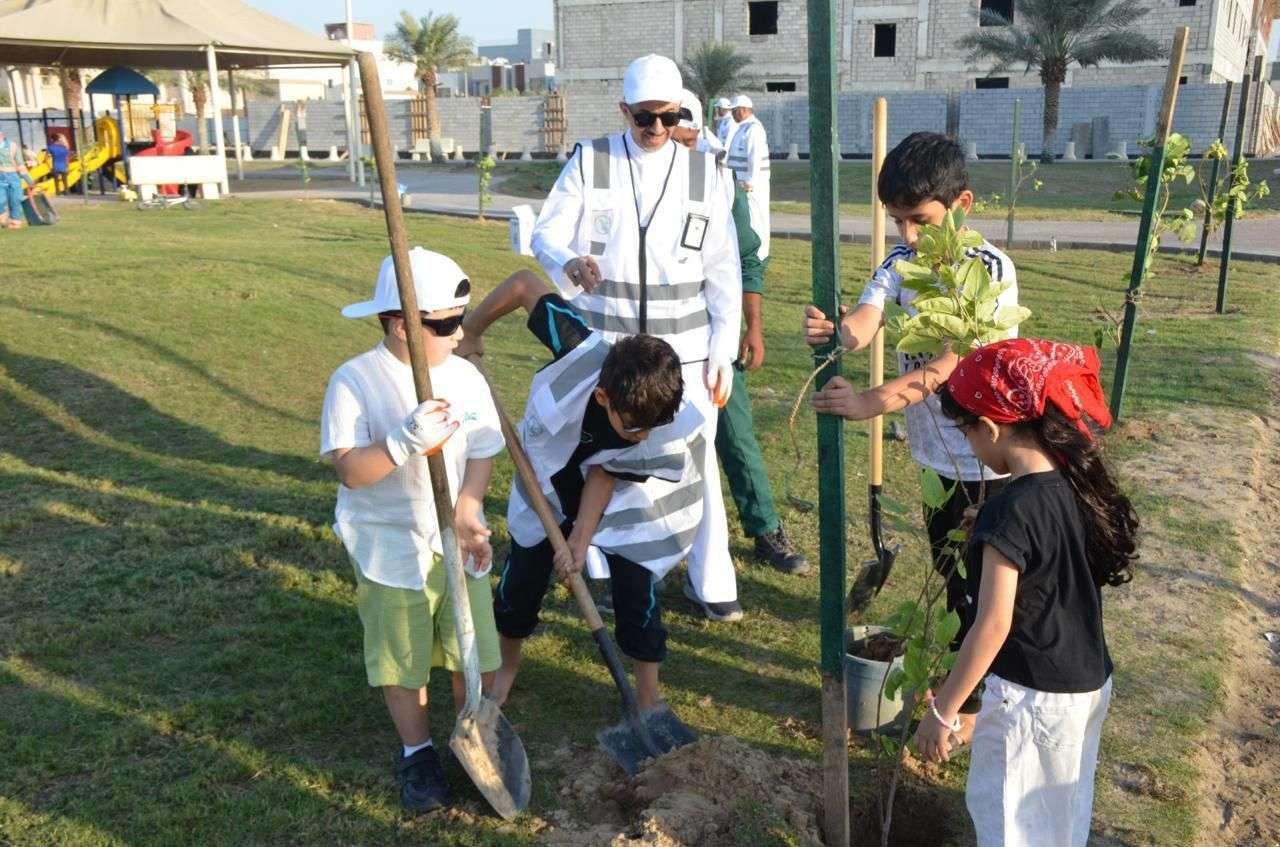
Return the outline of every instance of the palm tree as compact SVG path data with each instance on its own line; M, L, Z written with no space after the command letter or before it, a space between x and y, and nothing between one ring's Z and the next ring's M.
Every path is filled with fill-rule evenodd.
M732 44L705 42L687 57L684 67L684 80L687 88L701 100L707 113L705 117L709 122L712 114L712 101L719 96L745 88L746 79L742 72L751 62L750 57L737 53Z
M962 37L957 45L970 51L969 60L994 59L995 64L988 74L994 75L1018 64L1025 64L1025 73L1038 68L1044 90L1042 163L1053 163L1055 138L1058 126L1060 93L1068 68L1074 63L1083 68L1097 65L1104 61L1130 63L1160 59L1165 53L1157 41L1130 26L1151 10L1135 0L1017 0L1016 19L1012 21L989 9L982 10L979 17L980 28Z
M439 71L467 67L475 57L472 40L460 34L458 18L452 14L438 15L431 13L417 20L407 11L402 11L394 32L386 41L384 52L389 58L414 64L425 97L428 139L440 138L440 130L436 99L437 76Z
M64 107L69 115L78 112L82 107L82 98L83 86L80 68L71 68L60 66L57 69ZM69 118L72 127L72 131L77 137L77 147L83 145L85 141L83 134L73 118Z

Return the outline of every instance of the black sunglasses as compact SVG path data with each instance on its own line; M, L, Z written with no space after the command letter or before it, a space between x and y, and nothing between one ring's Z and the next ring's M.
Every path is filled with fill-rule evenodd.
M421 317L420 320L423 327L440 337L449 337L456 333L463 323L466 316L466 309L460 314L445 318L435 318ZM402 313L398 311L381 313L386 317L402 317Z
M637 126L641 128L647 128L653 125L656 121L660 121L665 128L673 128L680 119L680 111L669 111L658 113L646 110L631 111L632 118Z

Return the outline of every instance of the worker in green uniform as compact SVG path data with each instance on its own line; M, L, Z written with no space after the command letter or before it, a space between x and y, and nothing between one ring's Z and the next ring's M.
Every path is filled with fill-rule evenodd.
M759 369L764 363L765 351L763 333L762 304L766 261L759 257L761 239L751 226L746 192L737 185L732 210L740 251L743 289L742 310L747 329L740 343L740 356L733 369L734 386L727 403L720 411L715 443L718 457L728 479L744 533L753 538L756 557L785 573L799 575L808 572L808 563L787 538L776 509L761 450L755 435L751 406L746 386L746 372ZM702 128L701 102L686 90L682 99L680 120L672 132L676 141L692 149L718 150L718 142Z

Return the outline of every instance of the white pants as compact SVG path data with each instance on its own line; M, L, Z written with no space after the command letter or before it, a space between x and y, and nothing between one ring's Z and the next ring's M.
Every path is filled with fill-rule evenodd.
M737 600L736 574L730 553L727 521L715 446L718 410L711 401L704 379L705 361L683 364L682 371L686 398L703 414L705 446L702 471L705 484L704 514L688 558L689 581L700 598L710 604Z
M965 802L974 823L980 847L1084 847L1089 836L1100 735L1112 693L1111 679L1098 691L1075 694L1041 692L1012 683L993 674L988 676L973 738Z

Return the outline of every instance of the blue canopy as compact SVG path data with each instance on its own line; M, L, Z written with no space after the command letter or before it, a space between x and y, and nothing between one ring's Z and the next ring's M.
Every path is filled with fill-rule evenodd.
M158 87L143 75L132 69L124 66L115 66L104 71L87 84L85 90L92 94L102 94L123 96L138 95L147 95L158 96Z

